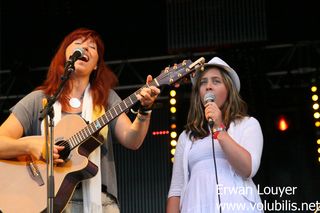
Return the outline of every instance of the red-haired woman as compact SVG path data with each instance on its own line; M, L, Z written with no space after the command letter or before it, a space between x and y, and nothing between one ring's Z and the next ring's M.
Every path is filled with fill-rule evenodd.
M120 110L131 104L123 102L113 89L117 82L117 78L106 66L104 60L104 44L100 36L96 31L85 28L79 28L67 35L60 45L50 65L46 79L43 84L27 95L12 108L10 115L0 128L0 159L11 159L20 156L30 155L34 160L38 160L45 156L44 151L45 142L44 137L29 138L23 136L38 135L44 135L44 123L39 120L40 112L43 108L42 100L56 93L61 82L61 77L65 71L65 66L71 56L77 51L82 52L82 56L74 62L74 71L65 85L58 99L53 105L55 125L59 125L59 121L64 119L63 131L76 125L73 121L74 117L81 117L85 120L91 122L104 115L107 110L114 108L108 116L91 126L85 134L90 134L90 130L100 129L101 124L108 123L101 129L100 134L103 138L101 148L95 148L88 158L98 166L98 174L91 178L81 181L81 187L77 187L65 210L71 212L110 212L119 211L117 204L117 192L115 168L112 147L112 134L124 147L134 150L138 149L144 141L149 125L151 113L151 107L161 90L153 86L143 88L134 98L140 101L141 107L133 123L126 114L122 112L118 117L116 110ZM64 163L61 154L66 147L64 143L59 145L55 145L53 158L55 163ZM70 148L78 142L77 138L66 145ZM149 75L146 80L147 84L152 81L152 76ZM80 139L87 136L80 133ZM109 117L112 122L107 122Z

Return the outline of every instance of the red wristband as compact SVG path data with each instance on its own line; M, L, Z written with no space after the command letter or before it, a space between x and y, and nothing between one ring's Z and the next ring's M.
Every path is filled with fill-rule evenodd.
M223 123L222 125L221 123L220 127L216 128L213 129L213 139L217 139L218 136L221 131L226 131L226 128Z

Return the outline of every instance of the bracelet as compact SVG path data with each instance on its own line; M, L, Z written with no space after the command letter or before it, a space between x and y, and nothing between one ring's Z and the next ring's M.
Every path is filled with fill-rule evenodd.
M142 115L146 115L151 114L152 110L152 106L148 108L144 107L145 106L140 106L139 111L138 109L138 113Z
M153 105L152 105L149 107L142 106L140 103L139 106L138 110L134 110L133 108L130 109L131 113L135 114L139 114L138 113L142 115L147 115L151 113L152 111L152 109Z
M131 113L136 114L138 114L138 111L136 111L131 108L131 110L130 108Z
M221 124L218 128L214 128L213 131L213 139L217 139L220 132L222 131L226 131L226 126L225 128L224 124Z
M143 122L147 120L147 119L151 119L149 118L151 117L143 115L139 113L138 115L137 113L137 119L141 122Z

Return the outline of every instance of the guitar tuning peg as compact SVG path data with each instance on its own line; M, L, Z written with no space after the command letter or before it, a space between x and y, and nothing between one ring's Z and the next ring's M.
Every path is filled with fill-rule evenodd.
M177 64L175 63L173 67L173 69L177 69Z
M182 65L185 66L186 64L186 60L183 60Z

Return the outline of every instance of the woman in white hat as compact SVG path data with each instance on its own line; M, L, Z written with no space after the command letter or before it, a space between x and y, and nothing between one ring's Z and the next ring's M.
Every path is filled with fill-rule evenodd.
M248 116L246 103L241 98L239 94L240 88L240 81L238 75L231 67L218 57L215 57L206 64L203 72L199 72L191 79L193 84L190 106L185 130L180 134L175 154L171 184L168 197L167 208L167 213L176 212L201 213L208 212L263 212L260 196L252 179L259 168L263 145L263 136L259 122L255 118Z

